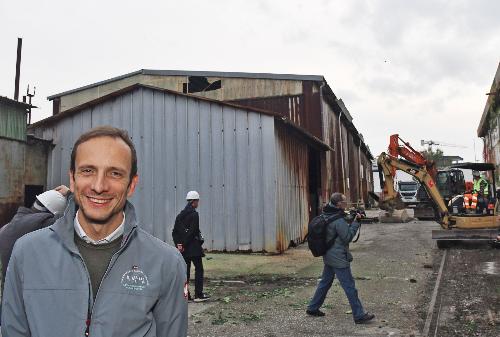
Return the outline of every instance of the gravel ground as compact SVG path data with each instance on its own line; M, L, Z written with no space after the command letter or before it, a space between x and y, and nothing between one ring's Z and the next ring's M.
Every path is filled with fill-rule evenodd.
M473 336L496 337L500 336L500 249L493 248L487 244L469 244L461 243L448 248L440 290L436 299L436 313L430 331L430 336L450 337L455 336Z
M351 245L354 260L352 267L360 297L366 309L376 314L375 322L365 325L354 325L345 295L336 280L323 306L326 316L322 318L310 317L305 314L306 305L313 293L322 268L322 259L313 258L305 245L290 249L284 255L276 256L233 254L209 254L206 263L207 289L213 296L213 300L207 303L190 303L189 336L401 336L418 336L423 327L427 312L429 300L436 274L433 264L434 256L440 254L431 239L431 230L439 227L435 222L412 221L408 223L380 224L363 224L360 241Z

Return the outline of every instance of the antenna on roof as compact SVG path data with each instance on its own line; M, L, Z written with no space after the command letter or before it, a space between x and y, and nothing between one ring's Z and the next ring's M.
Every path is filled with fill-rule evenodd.
M28 83L27 89L27 93L26 96L23 97L23 101L25 101L25 98L27 95L28 99L28 104L30 105L28 115L28 124L31 124L31 113L32 97L34 97L36 93L36 88L34 85L33 89L33 93L30 93L30 88Z

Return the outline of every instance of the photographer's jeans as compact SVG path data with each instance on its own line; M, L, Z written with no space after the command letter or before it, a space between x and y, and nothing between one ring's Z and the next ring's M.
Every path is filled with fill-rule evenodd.
M358 297L358 293L355 287L355 282L352 275L350 267L344 268L334 268L325 264L324 267L322 276L314 295L308 306L308 310L313 311L319 310L323 303L336 275L347 297L351 307L353 316L355 320L363 317L365 313L362 304Z

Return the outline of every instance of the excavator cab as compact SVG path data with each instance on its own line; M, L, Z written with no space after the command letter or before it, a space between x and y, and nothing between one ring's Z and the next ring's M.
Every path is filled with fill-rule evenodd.
M488 195L481 198L474 194L470 185L462 194L458 194L451 199L451 203L448 207L450 215L449 220L453 230L432 230L432 238L436 240L439 248L447 248L449 241L474 240L482 240L493 241L497 237L500 224L498 216L499 196L496 192L496 183L495 166L490 163L458 163L450 166L450 169L470 170L482 172L486 173L484 178L488 181ZM456 202L453 204L454 198ZM482 205L478 204L482 201ZM460 207L462 203L463 207Z
M450 169L461 170L467 170L485 172L484 177L488 182L488 191L487 196L480 196L480 200L469 200L473 195L473 183L469 184L465 190L454 194L456 196L461 194L461 195L465 196L464 205L464 212L459 213L482 215L494 215L497 213L496 208L498 197L496 191L496 187L495 183L496 179L495 172L495 166L490 163L459 163L457 164L453 164ZM473 198L477 199L477 195Z

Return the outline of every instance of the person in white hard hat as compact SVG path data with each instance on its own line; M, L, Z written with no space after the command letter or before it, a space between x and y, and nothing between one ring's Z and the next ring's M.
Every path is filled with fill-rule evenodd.
M3 226L0 230L0 251L2 270L1 281L3 293L3 286L8 264L15 242L21 237L26 234L45 227L52 225L55 221L63 212L66 206L66 198L69 193L69 188L63 185L61 185L52 190L49 190L37 196L31 208L19 207L17 212L9 223Z
M199 228L199 216L196 210L198 208L200 196L197 191L189 191L186 196L187 204L183 210L179 214L176 218L174 228L172 232L173 240L176 246L183 256L187 266L187 280L190 281L190 275L191 263L193 263L195 268L195 293L194 302L202 302L208 300L209 296L203 292L203 276L204 272L202 258L204 255L202 245L204 241ZM189 292L188 299L193 300Z

